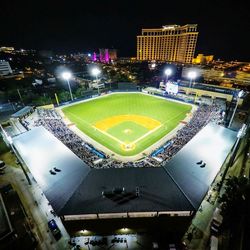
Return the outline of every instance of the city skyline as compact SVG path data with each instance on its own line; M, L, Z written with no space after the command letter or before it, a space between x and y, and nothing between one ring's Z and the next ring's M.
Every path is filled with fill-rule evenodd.
M209 1L186 3L181 5L177 3L158 1L149 5L144 4L140 1L133 2L129 1L121 5L113 1L109 1L97 3L88 2L80 4L74 1L69 4L64 2L56 3L45 1L38 4L19 2L17 0L15 4L6 2L2 3L0 19L2 23L6 24L2 27L1 33L0 46L9 46L31 48L41 50L52 50L56 52L63 52L90 51L105 47L118 49L118 56L136 56L136 38L140 33L141 29L145 27L150 28L155 28L170 24L174 24L183 25L187 23L198 23L199 36L195 53L215 54L215 59L249 61L249 54L248 49L249 39L245 33L249 25L249 18L247 14L247 9L242 5L230 4L230 1L226 3Z

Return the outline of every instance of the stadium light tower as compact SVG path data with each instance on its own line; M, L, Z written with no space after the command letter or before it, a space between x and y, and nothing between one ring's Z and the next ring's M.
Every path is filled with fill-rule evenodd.
M238 92L237 97L236 105L232 115L229 123L228 128L230 128L234 118L235 114L236 111L239 103L239 99L244 95L244 91L242 90Z
M73 97L71 89L71 86L69 80L70 80L72 76L71 72L67 71L62 73L62 78L67 81L68 85L71 98L72 102L73 101Z
M98 76L101 72L100 69L96 68L93 68L92 71L92 75L96 77L96 80L98 80Z
M169 77L172 73L172 70L169 68L167 68L164 72L164 73L166 76L166 82L167 82Z
M188 77L190 80L189 84L189 88L191 88L192 83L195 78L197 77L197 73L194 71L189 71L188 73Z
M99 68L96 67L92 69L92 75L96 77L96 82L98 79L98 75L100 75L101 71ZM99 86L97 82L98 93L98 95L100 91L99 90Z

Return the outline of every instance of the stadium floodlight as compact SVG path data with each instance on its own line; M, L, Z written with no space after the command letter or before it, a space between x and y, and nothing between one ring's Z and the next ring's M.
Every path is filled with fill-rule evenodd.
M72 77L72 76L71 72L65 71L67 72L63 72L62 75L63 79L68 80Z
M166 76L166 80L167 82L169 77L172 73L172 70L169 68L167 68L164 72L164 73Z
M92 69L92 75L93 75L97 78L100 73L101 73L100 69L95 67L95 68Z
M101 72L102 71L98 68L96 67L92 69L92 75L96 77L96 81L98 81L98 76ZM99 88L99 86L97 82L98 94L100 93Z
M237 96L239 97L237 98L241 98L244 94L244 91L242 90L240 91L239 92Z
M72 77L72 76L71 72L67 71L66 71L62 73L62 78L67 81L68 85L71 98L72 102L73 101L73 97L71 89L71 86L69 81Z
M188 72L188 77L190 80L194 80L197 76L197 73L195 71L192 71Z
M189 71L187 77L188 75L188 77L190 80L189 84L189 88L191 88L192 82L197 76L197 73L194 71Z
M236 103L235 108L232 115L229 123L228 128L230 128L234 118L239 102L239 100L242 96L243 98L244 92L243 90L242 90L238 92L237 95L237 99Z

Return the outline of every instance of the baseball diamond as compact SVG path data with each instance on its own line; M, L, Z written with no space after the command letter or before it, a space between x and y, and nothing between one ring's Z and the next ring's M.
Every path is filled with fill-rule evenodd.
M133 156L143 151L173 130L187 115L191 109L191 105L181 103L139 93L115 93L69 106L62 109L66 117L78 127L83 133L115 153L124 156Z

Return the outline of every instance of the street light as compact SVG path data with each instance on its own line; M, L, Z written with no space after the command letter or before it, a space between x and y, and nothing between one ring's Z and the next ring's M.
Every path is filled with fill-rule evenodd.
M156 63L153 62L150 66L150 69L154 70L156 67Z
M167 82L169 77L172 73L172 70L169 68L167 68L164 72L164 73L166 76L166 82Z
M73 97L71 89L71 86L69 81L72 76L71 72L67 71L62 73L62 78L67 81L68 85L71 98L72 102L73 101Z
M188 73L188 77L190 80L189 84L189 88L191 88L192 82L197 76L197 73L194 71L189 71Z
M239 99L244 95L244 91L242 90L238 92L237 97L236 105L232 115L229 123L228 128L230 128L235 115L235 113L237 109L239 103Z
M96 82L98 80L98 76L101 72L101 70L95 67L95 68L92 69L92 75L96 77ZM100 91L99 90L99 86L97 82L98 93L98 95Z

